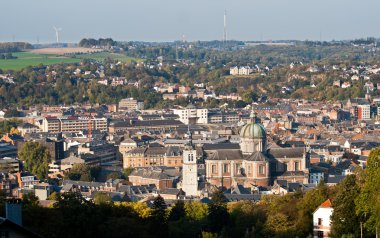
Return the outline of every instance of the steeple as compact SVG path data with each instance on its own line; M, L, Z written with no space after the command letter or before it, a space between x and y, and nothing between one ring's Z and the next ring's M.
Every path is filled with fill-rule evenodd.
M188 140L183 151L183 156L182 177L182 188L184 192L185 190L186 196L197 196L198 194L198 179L196 150L194 148L192 141L192 134L191 134L189 126L188 127Z
M193 147L192 138L192 134L190 130L190 125L188 125L188 129L187 133L188 137L187 142L185 147L189 149L192 149Z

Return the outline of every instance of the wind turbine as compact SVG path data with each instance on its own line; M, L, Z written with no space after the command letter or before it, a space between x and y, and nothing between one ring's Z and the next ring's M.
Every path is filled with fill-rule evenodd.
M53 27L54 31L55 29L56 37L56 43L59 44L59 33L62 29L63 28L58 28L54 26Z

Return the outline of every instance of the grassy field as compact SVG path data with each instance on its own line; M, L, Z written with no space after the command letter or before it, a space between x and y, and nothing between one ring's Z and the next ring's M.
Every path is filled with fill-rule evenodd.
M18 52L16 53L12 53L12 55L17 57L17 59L4 60L0 59L0 69L5 70L19 70L28 66L36 66L40 64L47 65L62 63L75 63L79 62L84 58L92 59L102 61L106 58L110 58L116 60L124 62L130 62L131 60L142 61L139 59L135 59L121 54L117 54L105 52L86 54L80 54L73 57L59 55L49 54L37 54L29 52Z
M28 52L18 52L16 53L12 53L12 55L17 57L17 59L3 60L0 59L0 69L5 70L19 70L28 66L36 66L40 64L46 65L50 65L60 63L71 63L80 62L80 59L71 58L62 56L55 55L39 54L35 54Z

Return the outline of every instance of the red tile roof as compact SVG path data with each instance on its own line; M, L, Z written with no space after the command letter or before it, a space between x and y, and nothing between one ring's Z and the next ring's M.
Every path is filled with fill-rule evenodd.
M329 199L326 200L326 201L322 203L319 207L322 208L331 208L332 206L331 200Z

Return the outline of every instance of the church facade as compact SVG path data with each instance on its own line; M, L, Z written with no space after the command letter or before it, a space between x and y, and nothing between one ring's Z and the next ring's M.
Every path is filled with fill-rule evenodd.
M261 124L256 122L256 116L253 112L251 115L251 122L246 125L241 129L240 134L241 141L238 148L223 148L223 146L205 151L206 177L207 181L213 185L229 188L234 184L244 185L244 187L261 186L267 186L273 184L276 179L292 182L308 183L309 165L309 160L310 154L303 148L279 148L267 149L267 143L266 130Z

